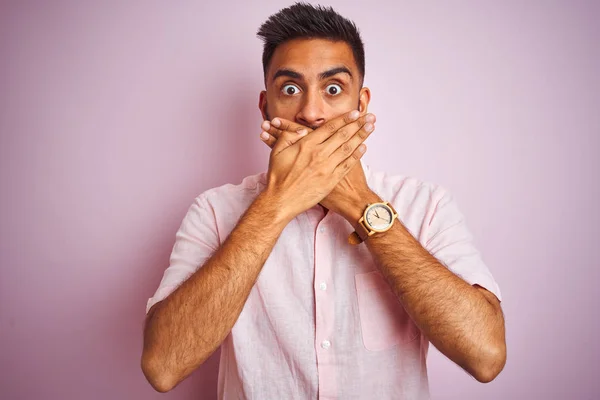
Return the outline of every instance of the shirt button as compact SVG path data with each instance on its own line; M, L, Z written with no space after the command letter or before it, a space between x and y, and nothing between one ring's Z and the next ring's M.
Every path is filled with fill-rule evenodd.
M327 289L327 284L325 282L321 282L319 286L320 289L324 291Z
M320 227L319 230L322 234L323 233L325 232L325 227Z
M321 343L321 347L324 349L329 349L331 345L330 341L326 340L325 340Z

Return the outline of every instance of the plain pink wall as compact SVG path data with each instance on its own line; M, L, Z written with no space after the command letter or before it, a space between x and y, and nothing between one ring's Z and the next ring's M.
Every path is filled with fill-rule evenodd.
M18 2L0 7L0 172L2 196L0 228L0 398L5 399L216 399L217 355L167 396L154 392L139 370L146 301L154 292L167 265L176 230L194 197L208 189L267 169L268 150L258 139L261 119L256 105L262 85L261 44L254 34L262 21L289 2L263 1L260 5L242 1L194 2L95 2ZM600 347L597 241L600 236L599 208L600 62L598 2L562 1L363 2L331 2L341 13L355 20L363 33L367 57L366 83L374 94L370 109L379 119L364 160L374 168L440 183L455 194L487 263L502 288L507 325L508 363L500 376L488 385L479 384L432 348L429 360L431 391L436 399L593 399L600 390L598 367Z

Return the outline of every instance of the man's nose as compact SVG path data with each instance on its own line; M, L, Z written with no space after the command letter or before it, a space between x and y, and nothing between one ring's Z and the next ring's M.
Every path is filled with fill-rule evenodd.
M324 124L326 120L325 117L325 104L324 100L319 93L310 92L305 95L300 109L296 116L296 122L309 127L315 129Z

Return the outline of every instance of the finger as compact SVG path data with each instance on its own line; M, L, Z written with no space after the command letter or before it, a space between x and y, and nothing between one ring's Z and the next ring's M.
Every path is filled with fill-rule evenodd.
M268 133L263 131L262 133L261 131L260 137L261 141L262 141L272 149L274 146L277 140L278 139Z
M363 124L364 126L366 116L360 117L360 114L358 110L353 110L328 121L323 125L314 131L311 137L311 142L318 144L320 144L324 142L337 132L342 127L352 124L355 125L349 127L350 130L354 129L355 133Z
M278 134L278 137L277 137L273 135L268 132L263 131L260 136L260 139L272 149L277 141L279 136L280 138L282 134ZM288 132L291 133L292 141L294 144L300 138L307 133L306 130L302 130L301 129L300 134L292 132ZM300 136L296 139L294 139L295 136Z
M272 121L265 120L261 125L261 127L264 131L273 136L277 139L283 132L283 130L278 129L270 122Z
M284 131L288 131L300 133L304 133L305 129L308 133L312 132L312 129L302 125L280 118L275 118L271 121L265 121L261 124L261 128L266 132L271 135L276 139L280 137Z
M277 138L272 151L272 155L278 154L299 141L304 137L305 137L308 132L305 130L301 133L297 133L293 132L285 131Z
M341 128L327 140L320 145L324 155L330 156L338 150L342 146L348 145L352 150L358 147L375 129L374 119L374 118L366 117L365 119L366 123L359 127L357 131L355 131L356 128L353 124L347 125Z
M341 180L355 165L362 157L366 151L366 145L361 144L358 148L347 157L339 163L333 172L334 176L339 180Z
M271 127L280 133L283 131L298 132L303 129L307 129L309 133L312 132L312 129L306 126L278 117L275 117L270 123Z
M271 126L270 129L266 132L273 136L277 139L278 138L285 132L289 132L297 134L305 134L310 132L312 130L309 128L307 128L301 125L298 125L298 128L291 130L282 130Z
M355 134L351 136L349 140L343 141L340 139L338 139L339 145L329 156L331 159L334 166L337 165L347 158L357 150L370 135L374 130L374 125L369 122L359 129ZM330 145L334 145L333 138L331 140L332 144Z
M320 145L325 146L325 154L331 154L340 146L355 136L355 134L361 131L361 129L369 133L371 133L374 129L374 124L376 119L373 114L369 114L362 116L357 120L347 125L342 127L325 141Z

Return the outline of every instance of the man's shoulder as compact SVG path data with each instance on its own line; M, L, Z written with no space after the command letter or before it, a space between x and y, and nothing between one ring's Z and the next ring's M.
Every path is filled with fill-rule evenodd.
M438 199L444 196L448 191L445 187L438 183L414 176L386 171L378 171L370 170L368 183L371 189L377 193L384 199L402 199L406 200L416 198L429 199L434 198Z
M227 183L207 189L196 197L197 200L207 202L214 206L220 206L226 204L230 206L237 204L242 206L254 200L266 186L266 172L262 172L256 174L245 176L239 183Z

